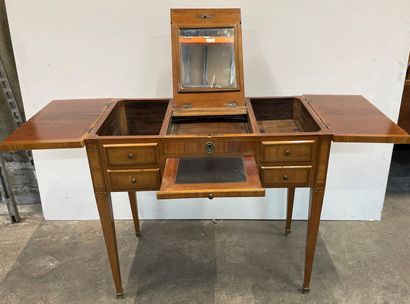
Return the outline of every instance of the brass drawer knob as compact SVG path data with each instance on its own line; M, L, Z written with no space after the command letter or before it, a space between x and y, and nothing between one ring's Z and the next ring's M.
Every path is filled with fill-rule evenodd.
M291 151L292 150L286 149L284 153L286 156L287 156L291 155Z
M284 176L283 174L283 179L284 181L288 181L289 177L286 173Z
M134 176L131 180L131 183L134 184L136 183L136 179Z
M128 159L132 160L133 158L134 160L134 155L135 154L131 153L128 155Z
M208 197L211 201L214 197L214 196L211 192L208 196Z

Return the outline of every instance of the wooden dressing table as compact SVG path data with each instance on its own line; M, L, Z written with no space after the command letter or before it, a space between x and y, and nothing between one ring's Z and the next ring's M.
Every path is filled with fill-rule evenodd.
M96 200L117 295L123 294L110 192L125 191L129 195L136 235L140 235L136 191L157 191L157 199L202 197L207 198L265 196L265 188L288 188L286 234L290 234L294 193L296 187L310 187L311 193L307 229L306 252L303 292L309 290L313 262L325 188L330 148L332 142L410 143L410 136L361 96L311 95L284 97L244 98L240 9L176 9L171 11L172 39L173 99L107 99L57 100L50 103L0 144L0 150L49 149L86 147Z

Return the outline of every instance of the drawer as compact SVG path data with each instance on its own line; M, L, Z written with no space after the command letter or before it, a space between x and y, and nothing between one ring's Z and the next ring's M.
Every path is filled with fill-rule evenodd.
M141 144L121 144L105 145L103 146L105 151L108 167L119 166L158 166L157 147L157 143L145 143Z
M262 142L262 162L308 162L312 161L313 157L315 144L315 140L301 140L299 141L267 141Z
M108 174L111 187L111 191L118 191L141 190L158 190L160 185L160 171L158 167L154 169L149 169L127 170L108 170Z
M254 158L248 156L240 157L225 157L199 157L167 158L160 190L157 194L157 199L190 198L195 198L206 197L210 199L217 197L243 197L264 196L266 191L262 187L257 166Z
M210 154L219 155L254 156L258 146L255 141L226 140L204 139L199 140L191 139L189 140L174 140L164 141L162 145L163 149L162 150L166 158L186 156L209 156Z
M311 171L311 166L261 166L261 179L263 187L276 187L299 186L308 186L310 181Z

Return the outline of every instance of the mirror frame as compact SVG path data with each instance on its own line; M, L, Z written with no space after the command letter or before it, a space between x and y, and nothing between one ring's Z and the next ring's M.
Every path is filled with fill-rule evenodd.
M229 26L214 26L190 27L182 26L178 27L177 32L177 40L176 50L178 61L179 69L177 70L178 90L180 92L206 92L229 91L236 91L240 90L239 84L239 80L237 68L239 66L238 53L237 33L237 29L236 25L231 25ZM179 40L180 36L179 34L180 30L187 29L211 29L214 28L234 28L234 46L233 51L234 49L235 67L235 73L236 85L235 87L215 88L198 87L198 88L192 87L194 88L185 88L182 86L181 79L182 75L181 74L181 68L182 62L180 61L181 55L181 50Z
M243 74L242 40L241 19L240 9L171 9L171 30L172 52L172 65L174 108L184 109L207 108L217 108L233 106L245 106ZM234 28L234 46L236 70L236 87L232 88L182 88L181 83L181 66L180 57L179 34L179 29L195 29L198 28Z

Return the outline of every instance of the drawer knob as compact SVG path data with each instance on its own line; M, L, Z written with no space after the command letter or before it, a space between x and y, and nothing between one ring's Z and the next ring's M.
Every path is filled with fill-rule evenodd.
M283 174L283 179L284 181L288 181L289 177L286 173L284 176Z
M131 180L131 183L134 184L136 183L136 179L134 176Z
M130 153L128 156L128 159L132 160L133 158L134 160L134 154Z
M211 192L208 196L208 197L211 201L214 197L214 196Z
M286 149L284 153L286 156L287 156L291 155L291 151L292 150Z

